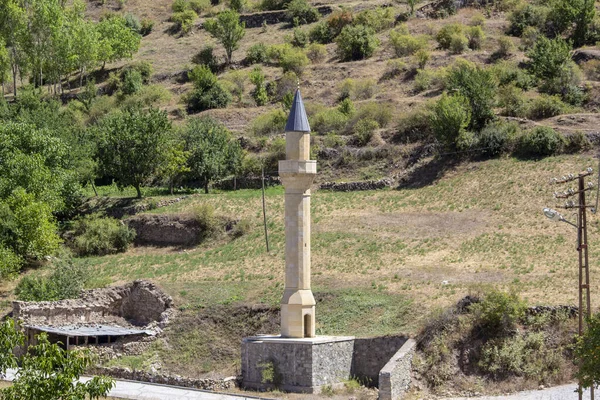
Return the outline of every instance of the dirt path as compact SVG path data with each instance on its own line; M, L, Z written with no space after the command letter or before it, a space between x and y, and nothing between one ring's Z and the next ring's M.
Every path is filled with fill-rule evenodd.
M474 397L446 398L443 400L471 400L475 399L480 400L498 400L502 399L511 400L577 400L578 396L576 392L577 386L576 384L567 384L569 385L564 385L541 390L527 391L505 396L496 396ZM585 391L583 398L588 400L590 397L589 391Z

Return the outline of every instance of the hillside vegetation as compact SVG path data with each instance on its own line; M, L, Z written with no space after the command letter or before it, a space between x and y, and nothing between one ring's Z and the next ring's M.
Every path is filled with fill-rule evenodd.
M150 349L105 363L180 374L224 376L239 372L239 340L245 335L277 332L277 309L283 287L284 244L283 189L277 185L266 189L267 226L271 251L266 253L260 190L216 190L221 179L277 175L277 161L285 157L284 125L294 92L300 84L311 126L311 156L320 163L317 182L390 178L394 186L385 190L341 193L315 189L313 196L313 279L317 308L317 333L365 336L407 333L422 340L416 372L424 392L433 394L491 392L563 382L572 377L572 319L528 319L522 306L576 304L575 231L542 217L541 208L554 205L548 179L597 166L590 149L597 139L600 54L595 47L600 31L595 2L579 0L511 0L459 2L441 1L430 3L376 1L232 0L131 0L82 2L0 0L0 162L0 269L2 305L8 308L11 300L56 300L75 296L80 290L143 278L153 280L173 296L181 314ZM134 213L186 219L202 230L196 244L185 247L132 246L136 234L124 221ZM474 335L486 324L480 309L442 313L467 294L497 301L515 305L503 337ZM600 251L593 244L600 233L597 219L590 217L591 270L598 268ZM472 338L477 346L469 367L458 357ZM598 304L596 279L592 276L592 304ZM499 366L512 363L511 373L498 373ZM276 16L278 23L255 23ZM513 357L534 352L541 358ZM521 299L498 293L519 293Z

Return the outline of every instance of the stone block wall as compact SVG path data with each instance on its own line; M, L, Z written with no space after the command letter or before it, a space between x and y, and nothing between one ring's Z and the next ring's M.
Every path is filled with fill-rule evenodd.
M250 14L244 14L240 15L240 22L245 23L246 28L254 28L261 27L265 21L267 25L271 25L287 21L286 10L276 10L274 11L268 11ZM327 15L333 12L333 7L326 5L324 6L318 6L317 9L322 16Z
M353 338L345 338L319 342L319 341L284 339L261 340L256 338L246 338L242 344L242 365L243 387L251 389L261 389L277 387L285 391L312 393L318 393L324 385L329 385L334 387L350 377L353 349ZM274 383L263 383L263 370L272 366L275 373Z
M381 337L355 339L354 346L354 351L351 375L359 379L368 386L373 386L377 387L379 384L379 372L398 351L404 345L408 339L406 336L387 336Z
M411 380L412 360L416 346L416 342L410 338L379 372L379 400L396 400L401 399L410 386Z

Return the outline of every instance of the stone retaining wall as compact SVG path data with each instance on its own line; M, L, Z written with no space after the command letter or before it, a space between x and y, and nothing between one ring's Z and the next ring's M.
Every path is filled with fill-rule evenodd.
M219 391L231 389L236 386L236 377L232 377L223 379L209 379L211 378L200 379L188 378L175 375L171 375L132 370L125 368L113 367L109 368L101 367L96 367L86 372L93 375L103 375L112 377L116 379L120 379L145 382L159 384L192 388L204 390Z
M142 214L123 220L126 225L135 230L136 234L134 242L137 245L170 246L190 246L199 243L203 235L203 231L197 220L189 216L148 214Z
M405 343L409 339L405 336L386 336L380 337L355 339L352 367L352 371L351 375L360 379L365 385L378 387L379 383L379 372Z
M415 352L416 344L415 340L409 339L383 368L379 374L379 400L393 400L402 399L404 394L410 386L411 382L412 360Z
M240 15L240 22L245 23L246 28L254 28L261 27L265 21L267 25L272 25L280 23L287 21L286 10L276 10L274 11L267 11L258 13L248 14L244 14ZM322 16L324 16L333 13L333 7L326 5L322 6L318 6L317 9Z
M391 187L394 182L390 179L385 178L380 180L374 181L345 182L336 183L332 182L327 182L320 185L320 189L327 190L348 192L349 191L357 191L372 190L383 189L387 187Z
M217 182L213 184L213 188L224 190L228 190L241 189L261 189L262 185L262 177L241 177L235 179L233 178L225 179ZM269 187L274 186L281 185L281 182L278 176L265 176L265 187Z

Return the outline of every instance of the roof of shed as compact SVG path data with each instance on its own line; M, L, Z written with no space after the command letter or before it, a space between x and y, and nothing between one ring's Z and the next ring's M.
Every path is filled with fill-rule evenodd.
M83 325L67 325L58 327L54 326L50 326L28 325L27 328L49 333L65 336L75 337L96 336L122 336L139 335L143 334L148 335L154 335L154 332L147 330L142 330L120 327L121 326L99 325L91 325L87 326Z

